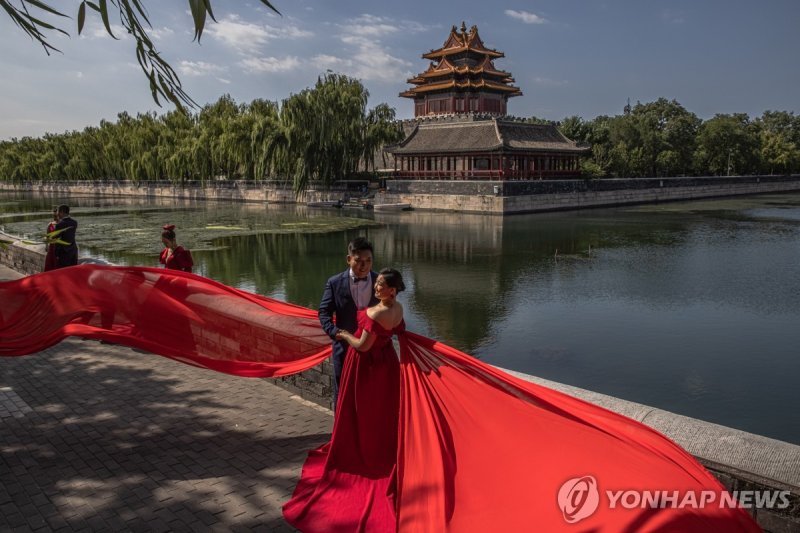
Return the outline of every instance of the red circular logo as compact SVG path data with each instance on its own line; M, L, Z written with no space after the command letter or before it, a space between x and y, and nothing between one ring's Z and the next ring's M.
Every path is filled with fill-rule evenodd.
M592 515L596 510L599 504L599 493L596 479L592 476L588 475L567 480L560 488L558 494L558 502L559 506L562 511L564 519L567 523L575 523Z

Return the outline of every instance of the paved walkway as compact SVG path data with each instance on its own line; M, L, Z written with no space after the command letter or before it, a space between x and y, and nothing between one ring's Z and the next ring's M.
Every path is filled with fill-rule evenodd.
M0 531L292 531L281 517L281 505L290 497L308 450L327 441L332 423L330 411L304 401L264 379L235 378L124 347L72 338L31 357L0 358Z

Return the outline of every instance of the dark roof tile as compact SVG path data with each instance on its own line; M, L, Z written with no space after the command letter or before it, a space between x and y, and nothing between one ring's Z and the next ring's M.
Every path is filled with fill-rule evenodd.
M586 152L589 147L583 147L563 136L554 125L530 124L494 118L489 119L457 118L438 121L420 121L402 142L392 147L386 148L388 152L395 154L438 153L504 151L539 151Z

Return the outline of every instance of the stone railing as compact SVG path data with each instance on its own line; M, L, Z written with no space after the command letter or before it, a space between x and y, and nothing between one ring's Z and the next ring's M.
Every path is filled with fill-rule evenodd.
M0 240L3 244L0 247L0 264L4 265L24 275L31 275L43 271L45 258L45 244L29 243L15 236L0 231Z

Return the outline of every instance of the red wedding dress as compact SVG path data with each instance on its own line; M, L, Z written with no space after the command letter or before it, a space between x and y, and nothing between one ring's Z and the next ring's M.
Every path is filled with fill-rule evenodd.
M369 353L349 355L343 373L342 391L331 442L310 454L294 496L283 510L289 521L306 531L427 532L545 531L642 532L753 532L761 529L741 507L720 504L728 494L719 482L687 452L648 426L584 401L517 378L443 344L399 328L389 333L363 315L360 324L379 336ZM330 343L312 310L247 293L189 273L166 269L81 265L0 283L0 356L16 356L38 352L71 335L99 339L133 346L190 364L240 376L259 377L286 375L309 369L330 355ZM389 338L396 333L401 346L399 367ZM624 491L632 498L613 499Z
M44 271L54 270L56 267L55 248L56 244L48 244L46 254L45 260ZM49 234L55 231L56 224L55 220L48 225L47 234Z
M391 341L392 335L404 331L404 322L394 330L387 330L367 316L366 310L360 310L357 316L359 328L354 335L359 339L364 329L377 336L372 347L368 352L359 352L350 346L344 364L335 421L330 442L310 452L292 499L283 506L284 516L291 525L306 533L348 533L356 531L395 532L396 519L394 493L396 486L393 476L397 458L400 375L399 361Z

